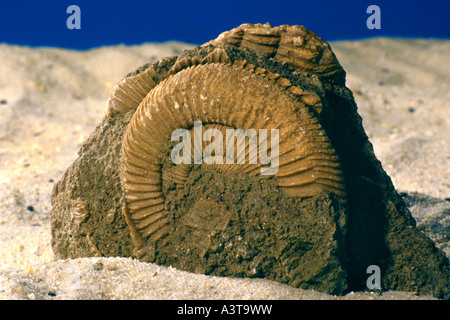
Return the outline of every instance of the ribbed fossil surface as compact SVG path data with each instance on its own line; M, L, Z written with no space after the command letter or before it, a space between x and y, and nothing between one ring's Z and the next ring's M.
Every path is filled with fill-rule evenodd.
M236 28L225 32L216 39L205 44L211 44L216 47L220 47L226 45L230 45L266 54L272 58L281 62L287 63L296 68L299 72L317 75L319 78L328 79L332 79L337 82L343 84L345 76L345 72L338 62L328 43L319 38L315 33L306 29L305 27L296 25L295 26L285 25L271 28L270 24L260 24L256 25L248 24L244 24Z
M339 160L326 134L312 110L302 101L305 91L290 84L289 80L241 60L231 63L223 50L217 49L203 60L184 58L174 65L167 78L157 85L153 81L147 87L140 81L147 78L151 71L144 72L120 84L112 99L119 102L109 104L116 106L128 100L134 105L147 88L153 87L139 105L131 121L123 141L121 174L123 187L127 202L127 220L134 232L137 258L145 260L145 241L157 241L170 232L170 226L165 209L162 182L163 177L182 183L188 175L189 167L182 164L172 169L170 173L163 171L161 162L163 145L170 139L172 132L181 128L191 129L198 120L204 124L247 130L252 129L279 130L278 152L279 156L279 168L276 174L279 185L290 196L305 198L328 192L345 197L344 180ZM250 175L259 174L261 163L236 165L223 162L220 166L215 165L219 171L238 170ZM246 160L253 153L247 141ZM133 98L126 100L121 92L130 92Z

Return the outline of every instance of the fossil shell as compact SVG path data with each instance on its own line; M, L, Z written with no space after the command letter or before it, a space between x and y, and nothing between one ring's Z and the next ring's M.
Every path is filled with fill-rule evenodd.
M110 114L126 112L137 108L149 91L157 85L156 74L155 70L153 68L149 68L144 71L133 76L127 77L114 86L110 94L110 98L108 101L108 113Z
M285 25L274 27L267 23L265 24L244 24L234 29L224 32L216 39L204 44L219 47L230 45L251 50L255 52L264 53L275 60L286 63L296 68L298 72L307 73L316 75L323 80L330 80L343 85L345 81L345 73L331 49L328 43L319 38L315 33L306 29L305 27L296 25L295 26Z
M151 260L151 254L146 250L145 243L158 241L170 231L170 224L167 217L162 190L162 179L172 179L178 183L183 183L189 171L189 167L180 165L169 172L162 172L161 154L164 146L170 139L172 132L180 128L192 129L195 120L222 130L226 128L279 130L279 169L276 175L279 185L289 196L308 197L327 192L345 197L344 181L339 159L318 119L296 94L288 80L243 61L229 62L220 50L213 53L219 59L207 58L214 62L187 59L174 65L172 75L157 85L148 93L135 112L125 135L122 147L121 180L127 203L124 213L131 229L137 257L142 260ZM233 169L239 169L249 174L258 174L261 164L236 165ZM233 166L223 165L221 170L226 170Z
M417 230L412 216L374 154L351 92L344 84L345 74L326 43L302 27L246 24L227 32L207 44L141 67L127 76L112 90L108 105L108 114L83 145L78 158L55 185L52 195L52 247L56 258L61 259L95 256L131 256L188 271L220 276L259 277L332 294L341 294L349 290L366 290L367 266L377 264L382 270L383 290L396 289L434 295L439 298L449 299L449 265L444 253L436 248L433 242ZM205 129L218 129L224 138L227 128L280 129L280 162L277 176L266 180L260 173L261 165L251 163L227 165L216 164L200 166L171 163L168 153L174 149L170 134L176 127L191 130L195 120L201 120ZM190 147L201 152L208 147L203 142ZM244 156L250 160L252 151L247 144Z
M109 223L113 223L116 216L116 209L112 208L114 209L110 209L107 213L106 217L106 221Z
M84 201L79 198L76 200L75 209L73 213L73 218L74 222L78 225L85 221L88 217L89 215L88 208L88 204Z
M134 73L128 75L113 87L108 102L107 115L112 115L118 113L125 113L131 110L135 110L139 105L147 94L160 82L168 76L176 73L186 68L194 65L217 62L231 62L224 51L219 49L214 51L203 59L196 58L182 58L177 60L171 69L167 72L157 72L152 66L143 66L142 70L138 70Z
M218 38L207 43L202 46L211 45L218 48L226 46L233 46L267 54L271 58L282 63L286 63L296 68L297 72L316 75L321 79L344 85L345 81L345 73L331 49L328 43L319 38L314 32L307 30L302 26L294 26L284 25L272 28L269 24L244 24L236 28L222 33ZM148 93L160 82L168 76L194 65L217 62L230 62L224 50L216 50L202 60L198 57L178 59L168 73L158 72L152 67L147 66L133 74L127 76L114 87L109 96L107 115L126 112L136 109ZM320 97L316 93L292 86L290 90L319 115L322 108ZM266 71L262 68L261 72Z

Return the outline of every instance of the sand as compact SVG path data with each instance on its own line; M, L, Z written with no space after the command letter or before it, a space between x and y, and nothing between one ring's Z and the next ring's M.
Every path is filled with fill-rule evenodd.
M79 147L101 120L106 110L106 103L111 87L126 74L145 63L178 53L194 46L183 43L171 43L105 47L84 51L75 51L52 48L32 48L0 44L0 299L433 299L411 293L390 291L382 294L363 292L337 297L309 290L296 289L279 283L260 279L232 279L193 274L170 268L139 262L130 258L85 258L55 261L51 248L50 211L50 196L54 184L76 158ZM331 46L347 73L347 86L353 91L365 129L385 170L407 203L421 231L425 232L450 258L450 66L447 62L450 49L450 41L379 38L361 41L332 42Z

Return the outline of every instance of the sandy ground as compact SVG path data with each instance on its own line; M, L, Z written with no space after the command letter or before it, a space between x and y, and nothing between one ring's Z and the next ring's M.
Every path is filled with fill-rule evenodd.
M51 208L50 197L53 185L76 158L79 147L103 117L110 88L127 73L143 64L166 56L175 55L192 45L171 42L128 47L124 46L105 47L86 51L73 51L51 48L30 48L0 44L0 299L431 299L404 292L386 292L381 295L367 292L349 294L343 297L335 297L313 291L297 289L270 281L212 277L193 274L151 264L142 263L128 258L89 258L55 261L51 250L50 213ZM354 93L365 129L383 166L405 199L418 223L419 228L450 256L450 67L448 60L450 41L390 39L381 38L363 41L330 43L347 74L347 85Z

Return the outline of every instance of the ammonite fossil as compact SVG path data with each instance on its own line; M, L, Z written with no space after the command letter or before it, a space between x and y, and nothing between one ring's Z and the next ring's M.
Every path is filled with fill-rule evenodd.
M448 262L429 240L414 228L414 221L377 160L365 134L350 90L345 87L345 72L339 64L329 44L301 26L278 26L244 24L199 47L142 67L125 77L112 90L105 118L80 150L80 156L54 188L52 216L53 248L58 258L98 255L109 256L132 256L143 261L173 266L184 270L222 276L261 277L335 294L364 289L367 267L376 264L383 270L383 287L432 293L441 297L448 297ZM412 241L421 247L421 255L408 249ZM426 280L412 284L406 280L412 277ZM414 267L402 265L402 261L409 261Z

